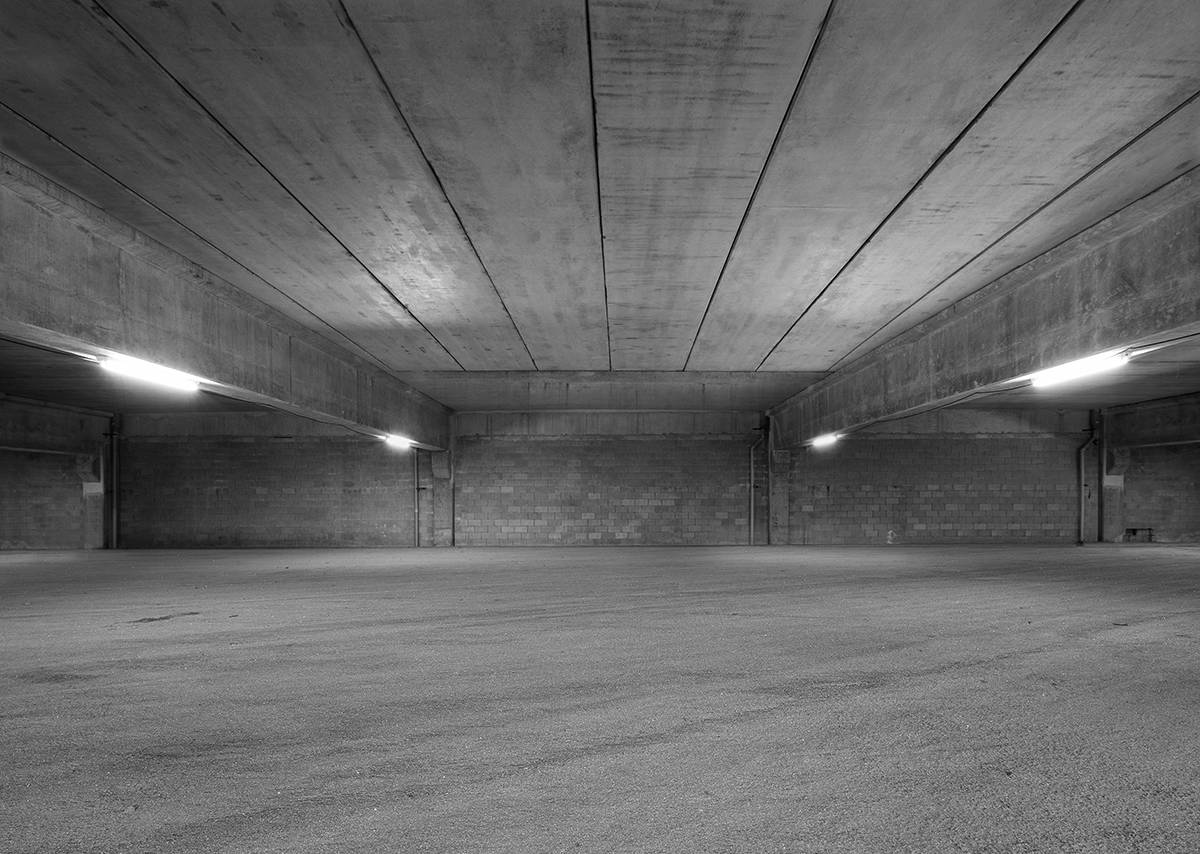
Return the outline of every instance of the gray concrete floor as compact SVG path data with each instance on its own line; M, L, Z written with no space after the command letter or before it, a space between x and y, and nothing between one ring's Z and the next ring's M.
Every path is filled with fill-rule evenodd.
M746 852L1048 851L1200 851L1200 548L1145 546L1072 548L863 548L0 553L0 726L0 850L7 852L549 851Z

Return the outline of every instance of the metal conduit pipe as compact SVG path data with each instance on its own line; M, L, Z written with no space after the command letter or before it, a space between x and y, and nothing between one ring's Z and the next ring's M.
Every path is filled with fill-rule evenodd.
M113 549L120 548L119 538L120 524L120 440L122 425L121 415L114 415L110 417L108 436L108 465L106 473L111 483L106 485L109 491L108 548Z
M1077 448L1078 497L1079 507L1077 545L1084 546L1085 540L1086 499L1085 468L1085 451L1096 442L1094 414L1089 413L1089 435L1086 441Z
M420 547L420 499L419 464L419 449L412 447L413 506L414 510L413 520L414 524L413 541L413 547Z
M755 480L755 461L754 457L755 451L763 442L764 438L761 434L749 447L748 452L748 498L749 506L748 518L749 522L748 545L755 545L755 496L754 492Z

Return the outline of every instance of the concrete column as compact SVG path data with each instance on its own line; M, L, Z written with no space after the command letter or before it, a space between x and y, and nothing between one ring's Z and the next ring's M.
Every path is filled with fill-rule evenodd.
M790 495L791 451L776 450L769 453L770 481L769 543L773 545L785 545L790 543Z

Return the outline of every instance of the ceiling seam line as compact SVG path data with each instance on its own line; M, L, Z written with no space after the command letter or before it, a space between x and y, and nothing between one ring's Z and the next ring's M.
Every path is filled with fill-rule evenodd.
M1200 89L1144 129L1119 148L1017 223L914 300L865 339L831 365L831 370L837 370L837 366L849 359L858 350L906 313L963 270L1076 187L1081 184L1168 120L1200 98ZM955 303L967 298L998 279L1089 229L1128 206L1124 205L1067 237L1025 262L995 277L969 293L962 296ZM1193 166L1171 181L1197 168ZM1164 184L1151 191L1156 193Z
M1175 181L1200 170L1200 162L1166 182L1153 188L1096 221L1064 238L1048 248L1030 261L1024 263L1030 263L1057 249L1108 219L1117 215L1131 207L1145 200ZM971 292L962 296L949 306L944 311L971 297L995 283L1002 277L1010 274L1025 264L1022 264L993 279ZM851 351L835 365L845 361L856 351ZM903 330L893 337L898 337L909 330Z
M584 0L585 24L588 62L589 89L591 104L595 181L597 197L597 212L600 242L600 252L608 358L608 370L613 371L612 348L612 331L609 304L609 292L607 278L605 234L603 212L603 197L601 191L600 156L598 130L598 112L595 88L595 75L593 59L593 34L591 21L590 0Z
M970 131L1039 54L1083 4L1086 0L1076 0L1064 15L1038 43L994 93L937 156L931 164L913 184L818 293L813 298L761 360L757 368L761 369L788 336L830 289L913 195L919 190Z
M358 355L391 375L396 369L387 365L343 332L330 324L303 304L248 266L222 249L88 158L1 100L0 107L8 111L92 168L210 248L258 280L350 345ZM248 298L261 303L269 309L277 311L257 297L248 293L223 277L151 235L145 235L208 274L224 281ZM31 166L25 165L33 173L42 174ZM142 230L126 225L132 230L140 234ZM327 337L313 329L308 330L314 334Z
M354 262L358 264L372 281L376 284L457 364L465 370L457 358L396 294L348 247L297 195L214 114L202 100L169 71L147 47L118 19L105 8L100 0L93 0L93 6L101 11L183 92L201 109L218 128L248 156L326 233L333 239Z
M338 7L387 95L396 113L413 142L442 196L454 217L466 241L497 298L503 310L535 370L538 370L536 360L506 302L481 256L443 182L402 108L396 96L366 43L343 0L337 0Z
M769 147L729 248L710 293L709 297L685 359L682 370L686 371L692 357L705 323L710 313L722 281L735 252L741 235L750 215L764 180L767 170L798 101L800 93L807 78L832 16L837 0L829 0L829 4L817 30L795 87Z

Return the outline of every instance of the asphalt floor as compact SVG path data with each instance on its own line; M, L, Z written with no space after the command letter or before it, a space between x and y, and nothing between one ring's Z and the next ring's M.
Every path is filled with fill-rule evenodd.
M697 548L0 552L0 852L34 852L1200 852L1200 546L1073 547Z

